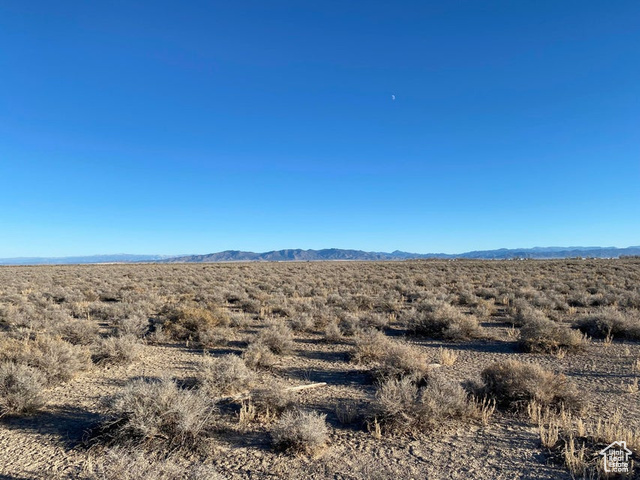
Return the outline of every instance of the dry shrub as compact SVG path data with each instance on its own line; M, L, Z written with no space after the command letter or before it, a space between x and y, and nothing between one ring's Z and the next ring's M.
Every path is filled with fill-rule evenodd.
M272 353L279 355L287 353L291 351L293 347L293 333L289 327L283 322L272 322L259 333L255 342L267 346Z
M145 451L129 452L119 447L115 447L106 453L91 458L84 467L81 477L84 480L137 480L141 479L152 480L221 480L225 479L211 465L195 464L185 466L168 459L151 455Z
M575 386L564 375L556 374L544 369L538 365L525 363L510 359L495 363L484 369L481 375L484 385L482 389L482 393L495 400L499 407L514 410L524 410L530 402L534 401L543 406L555 409L563 408L568 411L580 411L583 406L582 400Z
M361 331L355 340L355 350L352 356L352 360L357 363L368 364L379 361L384 357L392 342L384 333L376 330Z
M200 388L206 395L211 396L231 395L244 391L249 387L254 375L247 367L243 359L236 355L226 355L219 357L214 357L206 356L202 362L198 374L198 381Z
M69 380L79 371L87 369L91 363L88 350L81 346L73 345L57 337L41 336L34 339L18 340L10 338L4 338L0 344L0 361L10 361L31 366L39 370L46 378L48 386Z
M96 344L92 360L98 364L119 364L124 365L129 364L141 357L143 348L144 348L137 337L131 334L127 334L123 336L113 336L102 339Z
M328 429L326 423L326 416L313 411L303 411L296 410L285 412L271 430L271 434L275 446L279 449L296 453L315 454L325 446L328 436Z
M458 357L458 353L450 349L440 347L438 351L438 357L441 364L445 366L452 366L456 361Z
M312 316L306 313L300 313L291 318L289 322L293 330L297 332L309 332L313 330L315 326L314 320Z
M585 350L587 342L583 335L579 331L573 330L565 325L559 324L547 318L530 319L530 320L522 326L519 338L519 343L524 350L528 352L553 353L560 351L573 352Z
M359 323L361 328L367 328L365 329L373 328L381 330L389 326L390 317L389 314L385 314L373 312L369 312L371 313L366 313L360 316L360 320Z
M338 326L343 336L353 336L359 331L360 327L359 318L352 314L341 312L338 324Z
M252 391L251 395L252 403L255 408L257 413L267 418L273 415L279 415L287 408L293 404L293 393L287 389L288 385L276 378L271 378L263 381L260 387Z
M408 376L415 380L423 378L428 369L428 360L426 354L418 347L402 342L392 340L378 330L369 330L360 333L356 338L356 344L352 359L356 363L372 365L380 377L395 377Z
M602 338L611 337L619 339L636 340L640 340L640 317L629 312L622 312L613 308L606 308L578 320L577 325L580 330L586 334L595 338Z
M356 402L352 400L345 400L347 401L338 402L335 406L335 414L339 422L344 425L350 425L362 420L360 413L360 405Z
M182 389L173 381L167 378L156 381L145 379L136 379L128 383L118 394L106 399L104 403L108 410L110 418L99 430L99 438L106 439L108 443L127 444L148 444L156 442L167 444L173 447L187 447L194 446L197 440L202 437L214 411L214 406L205 396L196 391Z
M87 346L95 342L99 334L99 327L97 323L89 320L71 320L61 325L58 331L61 337L65 340L74 345L82 345Z
M542 408L533 401L529 409L530 417L533 422L537 424L541 442L556 463L564 465L574 478L619 478L615 475L611 476L604 472L602 458L599 454L601 450L615 441L625 441L629 449L636 452L640 447L640 434L623 421L622 413L619 409L607 413L606 419L589 419L585 421L582 417L576 418L565 412L554 412ZM633 473L633 459L630 469Z
M224 310L217 307L205 308L194 306L184 306L184 307L168 309L163 312L166 320L163 326L165 333L175 340L181 340L192 341L198 343L212 330L222 326L227 326L230 322L229 314Z
M262 369L268 369L274 366L277 361L277 356L273 353L269 347L261 343L251 343L243 354L243 359L248 367L255 370Z
M438 374L430 374L427 378L425 385L421 386L410 378L390 378L382 382L378 389L373 407L373 413L386 427L396 431L430 430L443 425L450 421L476 418L477 408L460 384L453 382Z
M329 321L325 327L324 332L324 340L330 343L341 341L342 337L342 333L336 321Z
M251 319L246 313L240 312L230 312L230 326L234 328L242 329L248 327L250 324Z
M547 316L541 311L533 307L524 299L516 299L513 305L509 308L509 312L512 314L511 323L515 326L522 326L538 320L546 320Z
M211 328L200 331L196 342L202 347L207 348L212 348L218 346L223 346L228 344L228 342L234 338L234 333L231 328L221 327L216 328Z
M119 336L132 335L138 337L143 337L149 330L150 324L149 320L146 316L138 314L132 315L123 318L114 319L113 326L115 331Z
M27 365L20 364L16 364L12 362L3 362L0 366L0 417L8 415L16 415L33 413L45 404L43 392L46 380L43 374L36 369Z
M445 303L439 303L411 313L408 322L408 330L416 334L427 336L433 338L461 341L479 338L483 336L482 330L476 317L471 315L466 315L452 305Z

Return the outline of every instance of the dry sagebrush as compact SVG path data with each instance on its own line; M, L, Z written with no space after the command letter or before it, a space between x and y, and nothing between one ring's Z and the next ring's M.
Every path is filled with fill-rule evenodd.
M33 413L43 406L45 402L43 393L45 386L46 378L41 372L34 368L23 364L16 364L12 362L4 362L0 364L0 417L11 415L19 415Z
M129 445L162 443L173 447L193 447L199 438L203 436L215 411L215 406L208 398L196 391L182 389L172 380L165 378L160 380L138 379L129 382L119 393L104 400L109 418L97 432L98 437L110 443Z
M295 410L285 412L271 430L271 434L275 447L282 450L298 453L314 454L324 447L327 441L328 435L328 429L326 423L326 416L312 411L305 411Z
M373 406L373 416L379 420L389 429L393 431L426 431L445 426L454 421L467 421L478 417L478 408L461 385L450 380L439 374L429 374L424 385L417 383L410 378L391 378L382 382L378 388Z
M447 303L424 304L421 309L411 312L408 317L407 324L409 331L419 335L423 335L428 337L449 340L456 340L460 341L483 337L483 332L475 316L465 314L453 306Z
M517 410L524 410L530 402L534 401L543 406L554 409L564 409L568 411L580 411L584 405L576 387L564 375L556 374L545 369L538 365L520 362L516 360L509 359L495 363L484 369L481 375L483 383L481 393L495 399L498 406L506 409Z
M213 397L224 395L232 395L247 390L252 382L254 375L248 368L242 358L236 355L226 355L219 357L215 357L205 356L198 370L198 382L201 390L207 395Z

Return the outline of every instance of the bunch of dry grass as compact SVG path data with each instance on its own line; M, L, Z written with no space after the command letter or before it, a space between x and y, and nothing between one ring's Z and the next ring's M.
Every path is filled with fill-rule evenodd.
M324 338L326 342L332 343L340 341L342 338L342 333L336 321L328 321L325 327L324 332Z
M112 336L102 339L95 345L92 360L98 364L119 364L124 365L129 364L141 357L144 346L140 343L138 338L131 334L120 336Z
M307 313L300 313L293 316L289 321L292 329L297 332L309 332L314 330L315 324L313 317Z
M198 381L200 388L206 395L215 397L223 395L232 395L248 389L254 377L254 375L247 367L243 359L236 355L225 355L220 357L205 356L198 371Z
M269 378L262 381L260 386L251 392L251 401L255 409L257 414L262 416L268 419L275 415L280 415L282 412L293 404L293 394L291 390L287 389L288 385L276 378Z
M258 343L267 346L271 352L277 355L289 353L293 348L293 332L284 322L278 321L272 321L258 335L255 343Z
M110 418L99 430L99 438L105 439L108 443L125 444L150 444L158 442L174 447L187 447L194 446L198 439L203 436L215 410L213 403L200 393L196 391L182 389L172 380L165 378L159 380L137 379L130 382L117 394L104 400Z
M135 314L120 318L114 319L113 326L118 336L131 335L137 337L144 337L149 330L150 324L149 318L147 316L139 314Z
M378 330L367 330L359 333L355 341L355 350L352 356L354 362L373 366L379 377L400 377L407 376L418 381L426 375L428 368L428 360L426 354L417 347L404 342L394 341Z
M219 327L226 326L230 323L230 318L228 312L218 307L203 308L199 306L184 306L176 308L168 308L163 311L162 316L166 318L163 327L164 332L175 340L193 341L199 343L214 334L212 331Z
M623 312L614 308L605 308L595 313L584 317L577 321L577 325L580 330L586 334L595 338L611 338L633 340L640 340L640 316L627 312Z
M508 312L512 315L510 321L515 326L522 326L541 319L544 320L548 318L542 311L535 308L524 299L519 298L514 300L513 304L509 307Z
M81 346L72 345L58 337L43 336L34 339L26 338L22 340L6 337L0 341L0 361L10 361L14 363L27 365L38 369L46 378L48 386L69 380L78 372L87 369L90 365L90 356L88 350Z
M391 378L382 382L377 391L372 414L388 428L395 431L406 431L429 430L443 426L451 421L469 420L477 417L477 408L460 384L453 382L438 374L430 374L426 380L426 384L422 386L409 378Z
M361 314L359 320L360 328L369 329L377 329L381 330L386 328L389 324L390 320L389 314L385 314L376 312L367 312L369 313Z
M248 367L255 370L262 369L269 369L274 366L277 361L277 356L273 353L269 347L261 343L251 343L242 355L243 359Z
M640 447L640 434L637 430L631 429L623 421L620 409L610 412L605 420L599 419L590 419L584 420L581 416L577 418L564 411L555 412L543 407L533 401L528 408L530 419L537 424L541 444L551 454L551 458L557 463L564 465L574 478L611 478L603 469L602 459L598 452L615 441L624 441L632 451L637 451Z
M438 351L438 356L440 364L446 366L452 366L456 361L458 357L458 353L450 349L440 347Z
M561 351L573 353L586 349L587 341L581 332L571 329L565 325L559 324L547 318L539 318L531 319L521 327L519 342L524 351L530 352L549 353L554 353Z
M282 450L298 453L315 454L325 446L328 436L328 429L326 423L326 416L313 411L305 411L296 410L285 412L271 430L271 434L275 447Z
M435 304L423 306L424 308L410 313L407 323L408 330L416 334L434 338L449 340L461 341L484 337L484 335L476 317L472 315L467 315L448 303L437 303Z
M35 368L22 364L17 364L6 361L0 364L0 416L28 414L36 411L45 404L43 392L46 381L44 375Z
M99 333L99 327L97 323L89 320L75 319L62 323L57 330L61 337L66 341L74 345L82 345L87 346L93 343L97 340Z
M535 401L542 406L554 409L564 409L568 411L580 411L583 406L582 400L575 386L563 375L555 374L542 368L538 365L525 363L510 359L495 363L484 369L481 375L484 384L481 393L495 400L499 407L515 410L524 410L531 401Z

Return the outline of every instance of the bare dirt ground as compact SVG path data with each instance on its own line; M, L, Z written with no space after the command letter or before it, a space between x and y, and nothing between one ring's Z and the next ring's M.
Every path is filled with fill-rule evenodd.
M639 376L640 343L635 338L589 338L581 352L524 353L519 342L519 326L511 326L518 298L558 323L572 327L583 316L606 309L619 311L635 320L640 306L640 260L625 260L493 262L422 262L170 265L127 265L24 267L0 268L0 317L5 336L27 339L43 334L63 339L73 321L91 322L98 326L93 338L79 344L94 354L98 341L117 334L116 320L142 315L151 327L137 335L142 354L128 362L98 362L43 390L45 404L32 414L7 414L0 419L0 479L61 478L130 478L113 472L91 477L89 465L100 460L113 445L101 446L91 442L93 429L107 418L103 399L118 393L131 379L171 377L187 384L198 376L203 355L243 354L269 322L277 321L293 327L293 348L276 356L274 365L256 371L258 385L273 376L292 386L323 382L327 385L294 393L295 406L325 414L329 432L325 446L312 454L295 454L274 449L270 431L277 418L259 416L248 422L239 421L241 402L220 403L215 423L194 449L178 449L161 453L186 470L196 464L212 465L220 478L237 479L279 478L392 479L573 478L569 470L542 445L538 425L524 413L497 409L488 421L455 421L442 428L409 431L385 429L376 434L370 413L379 383L370 364L353 362L356 339L371 313L385 320L379 328L391 341L411 344L435 363L441 363L441 346L457 354L454 364L438 366L438 372L457 383L480 382L482 369L502 359L518 359L566 376L576 387L585 405L578 417L591 421L610 418L615 410L626 429L640 430L640 394L633 386ZM416 305L436 299L453 304L463 315L475 316L482 330L481 338L448 340L412 334L406 325ZM169 321L165 306L189 305L220 309L232 317L230 323L212 326L207 339L181 338L153 333L154 327ZM326 334L329 323L339 326L339 339ZM353 409L353 422L347 422L339 413Z

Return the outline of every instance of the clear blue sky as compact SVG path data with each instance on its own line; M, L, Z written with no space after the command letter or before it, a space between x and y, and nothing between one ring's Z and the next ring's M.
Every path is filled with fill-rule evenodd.
M640 245L640 3L636 1L299 1L0 1L0 257L117 253L205 253L228 249L255 250L332 247L423 252L459 252L474 249L560 245Z

